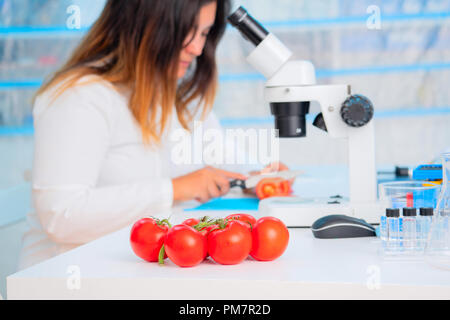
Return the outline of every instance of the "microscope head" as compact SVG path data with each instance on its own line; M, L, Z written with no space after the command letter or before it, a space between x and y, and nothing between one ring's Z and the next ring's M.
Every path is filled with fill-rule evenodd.
M271 112L275 117L275 127L278 131L278 138L306 137L306 116L309 112L311 100L319 103L322 111L316 118L313 125L318 128L328 132L331 137L340 137L349 135L347 127L359 128L366 125L373 117L373 106L369 99L360 95L351 95L350 86L342 85L316 85L315 70L311 62L302 60L290 60L292 53L276 36L270 33L243 8L239 7L228 19L231 24L238 29L243 36L256 46L247 58L248 63L266 77L267 81L265 85L265 100L270 103Z
M313 85L316 83L314 66L308 61L289 61L292 55L292 53L277 37L270 33L242 7L239 7L233 14L228 17L229 22L238 29L244 38L248 40L256 47L246 59L251 65L268 79L265 87L283 87L303 85ZM278 137L302 137L306 136L306 114L309 113L310 101L273 101L269 98L271 112L275 117L275 127L278 131Z

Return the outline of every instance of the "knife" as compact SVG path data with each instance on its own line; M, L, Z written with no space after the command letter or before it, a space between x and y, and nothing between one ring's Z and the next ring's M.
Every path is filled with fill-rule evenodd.
M249 189L255 187L262 179L269 178L282 178L286 180L289 180L294 178L304 173L302 172L304 171L291 171L287 170L285 171L281 171L268 173L260 175L257 175L251 176L245 180L242 180L238 179L230 181L230 188L236 187L240 187L243 189Z

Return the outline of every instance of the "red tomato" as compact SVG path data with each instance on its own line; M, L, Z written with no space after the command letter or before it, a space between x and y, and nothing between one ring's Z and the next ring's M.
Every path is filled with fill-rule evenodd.
M207 240L207 238L209 233L213 230L219 227L217 224L213 224L215 225L211 225L207 227L202 228L199 232L206 237ZM209 252L208 252L205 258L205 260L208 256L209 258Z
M257 197L262 200L263 199L276 196L286 196L291 195L292 191L289 180L287 180L280 178L263 178L257 185L255 189Z
M184 224L192 227L193 226L194 226L200 223L200 220L199 220L195 218L191 218L186 220L181 224Z
M226 217L225 219L234 220L232 219L242 221L246 223L250 230L251 231L253 226L256 222L256 219L252 216L248 214L240 213L236 213L238 214L233 214Z
M250 254L254 259L261 261L271 261L276 259L282 255L288 246L289 236L289 231L282 221L273 217L263 217L258 220L252 230L252 237L253 245Z
M152 262L157 262L158 260L159 252L164 242L164 238L168 231L168 226L163 224L158 224L158 222L151 218L143 218L135 223L131 229L130 238L130 242L132 249L137 256L147 261ZM166 254L163 258L167 258Z
M165 251L170 260L180 267L192 267L198 264L204 260L207 254L207 238L202 234L193 228L186 225L183 224L172 227L167 233L164 243Z
M218 263L228 265L238 264L247 258L252 247L252 238L251 233L245 222L235 220L237 221L228 221L224 229L216 229L210 232L208 236L208 252L212 259Z
M218 225L216 224L212 225L211 225L207 227L202 228L199 232L203 234L203 235L207 237L210 232L215 229L218 228Z

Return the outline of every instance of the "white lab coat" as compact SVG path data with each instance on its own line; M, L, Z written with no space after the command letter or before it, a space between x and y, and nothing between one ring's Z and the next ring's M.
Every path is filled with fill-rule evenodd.
M129 225L144 216L165 214L173 206L173 194L171 178L202 168L205 164L174 165L171 159L171 150L175 143L169 140L171 133L182 128L174 111L170 123L163 136L160 147L144 146L140 129L127 106L128 99L126 95L117 91L108 83L95 76L96 81L70 88L55 100L51 101L50 92L43 94L37 99L33 111L35 131L35 142L32 185L33 211L28 216L29 229L24 236L22 253L19 265L20 269L30 266ZM212 111L203 123L203 128L215 128L221 131L220 124ZM85 82L86 77L79 82Z

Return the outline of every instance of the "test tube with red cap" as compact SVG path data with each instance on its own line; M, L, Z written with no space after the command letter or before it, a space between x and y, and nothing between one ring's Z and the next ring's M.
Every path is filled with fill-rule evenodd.
M407 194L406 192L406 207L412 208L413 206L414 208L414 199L413 194L412 192L408 192Z

